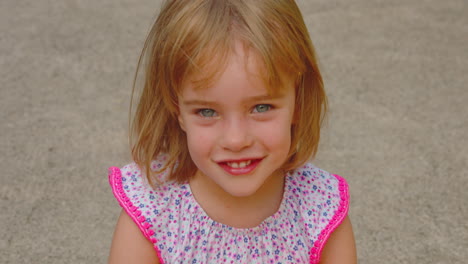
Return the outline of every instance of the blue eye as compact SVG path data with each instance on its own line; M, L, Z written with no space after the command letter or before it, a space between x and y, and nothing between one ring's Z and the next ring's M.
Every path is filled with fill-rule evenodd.
M212 109L201 109L196 112L203 117L212 117L216 116L216 112Z
M254 111L252 112L256 112L260 113L265 112L270 110L272 106L268 104L259 104L254 107Z

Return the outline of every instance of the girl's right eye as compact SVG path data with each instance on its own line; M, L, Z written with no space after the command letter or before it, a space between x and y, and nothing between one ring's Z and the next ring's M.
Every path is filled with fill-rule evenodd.
M212 117L216 116L216 112L212 109L199 109L201 110L197 110L197 112L200 116L205 117Z

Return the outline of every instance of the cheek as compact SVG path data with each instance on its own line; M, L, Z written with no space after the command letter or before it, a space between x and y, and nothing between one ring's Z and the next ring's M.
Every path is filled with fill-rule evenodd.
M257 138L263 141L264 145L267 146L273 150L278 151L288 151L291 143L291 126L290 122L283 122L279 121L272 124L263 126L261 125L256 127L257 133Z
M198 153L196 154L201 154L209 152L214 141L214 136L210 131L209 129L203 129L199 127L186 126L186 132L188 147L191 154Z
M212 139L214 136L212 130L213 129L210 129L195 125L190 125L186 127L187 140L198 141L202 141Z

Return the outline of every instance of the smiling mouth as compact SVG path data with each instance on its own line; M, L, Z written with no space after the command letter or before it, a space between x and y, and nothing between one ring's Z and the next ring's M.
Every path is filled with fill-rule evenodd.
M218 164L227 172L232 175L241 175L248 174L254 170L263 159L264 158L259 158L261 159L253 159L234 161L229 161L219 162Z

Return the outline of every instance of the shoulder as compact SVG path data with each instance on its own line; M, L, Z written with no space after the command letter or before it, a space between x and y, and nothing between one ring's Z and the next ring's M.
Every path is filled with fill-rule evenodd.
M110 167L108 173L109 179L112 183L112 181L120 180L132 182L138 182L147 183L146 175L142 169L134 162L131 163L126 165L120 168L118 167ZM164 167L167 161L167 155L164 154L157 157L151 164L151 171L157 172ZM155 175L157 181L164 182L167 180L169 172L170 171L166 170Z
M141 170L135 163L131 163L120 168L118 167L110 167L108 173L109 181L113 193L123 210L135 223L147 239L150 239L151 235L150 230L144 226L145 219L141 212L141 208L144 208L153 191L151 187L144 178Z
M339 175L330 173L317 167L311 163L307 163L290 173L292 187L298 189L302 195L303 198L307 198L310 196L314 198L318 196L325 196L330 195L339 198L337 201L341 203L347 203L349 199L349 189L347 181Z
M349 188L345 179L339 175L333 174L321 169L310 163L307 163L290 173L289 185L287 185L288 193L293 193L289 197L296 200L301 206L302 210L306 210L309 216L323 218L327 219L333 222L342 220L346 216L349 206ZM314 225L318 228L323 228L319 225Z
M135 192L141 192L150 191L154 188L149 183L144 170L137 165L135 161L120 168L118 167L110 167L108 171L109 182L113 190L116 197L120 194L115 192L119 189L120 185L122 186L124 190ZM166 183L169 175L169 171L167 170L159 172L160 169L163 168L166 163L167 159L167 155L159 155L151 164L151 171L158 172L154 175L156 182L160 183L159 185Z
M142 237L147 243L141 243L153 245L160 260L161 259L160 252L156 245L158 241L155 230L157 226L168 219L164 217L167 213L173 211L175 197L179 195L184 187L173 182L165 181L167 174L167 170L156 175L158 180L163 180L155 187L150 185L143 170L135 163L131 163L121 167L111 167L108 172L109 182L113 193L116 199L122 208L122 213L119 219L115 233L124 234L119 236L122 240L116 239L116 245L124 245L125 237L131 236L140 242ZM157 171L165 165L160 159L153 161L151 169ZM134 230L140 231L135 234ZM124 248L116 246L115 248ZM118 251L114 250L114 253Z
M164 171L157 175L158 179L163 181L159 184L155 188L149 184L144 171L135 163L131 163L121 167L111 167L108 172L109 182L113 193L116 199L124 211L137 225L145 237L149 240L154 240L152 236L154 233L151 228L155 219L157 219L160 212L171 205L171 196L176 195L179 187L178 185L172 182L166 182L164 180L168 173ZM152 170L156 171L164 165L160 160L155 160L152 164Z
M192 217L187 215L198 215L196 210L200 211L194 204L188 184L165 180L153 187L148 182L144 173L134 162L121 168L115 167L109 168L109 180L113 193L123 210L121 218L122 225L119 223L116 232L121 229L125 231L131 225L141 232L140 236L153 245L160 260L166 262L166 260L171 259L172 253L175 249L174 245L179 245L177 234L172 236L172 232L180 231L190 233ZM157 161L152 163L152 170L157 171L164 166L161 162ZM157 175L158 179L164 179L166 172L161 172L161 174ZM171 232L167 233L168 230L176 230ZM185 235L180 236L183 239Z
M108 171L109 182L111 186L114 195L124 209L130 204L129 197L143 196L146 193L151 192L152 189L138 165L134 163L131 163L120 168L118 167L110 167Z
M306 229L312 246L310 254L312 263L318 263L320 256L325 245L334 231L343 223L346 223L347 215L349 207L349 189L347 181L342 177L338 175L330 173L317 167L311 163L307 163L290 173L290 184L287 186L293 194L289 199L294 199L305 223Z
M330 229L334 229L346 217L349 207L349 191L348 185L345 179L338 175L330 173L317 167L309 162L290 173L287 186L288 190L288 199L292 200L305 215L306 220L309 221L309 230L314 237L318 235L317 232Z

